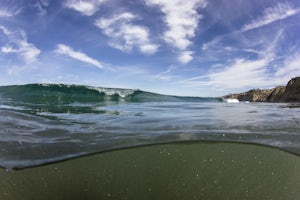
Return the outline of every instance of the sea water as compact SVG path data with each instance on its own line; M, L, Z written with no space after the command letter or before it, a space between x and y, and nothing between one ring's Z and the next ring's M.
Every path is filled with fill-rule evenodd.
M70 85L39 84L0 87L0 166L8 171L1 170L0 195L1 199L64 199L73 195L78 196L83 199L110 199L185 199L227 199L299 199L300 174L299 170L300 164L300 107L296 104L280 103L249 103L229 104L218 98L182 97L162 95L137 90L104 88ZM55 163L72 158L78 158L60 163ZM272 147L268 148L257 146L257 144ZM40 191L36 197L33 191ZM11 169L24 169L16 171ZM73 189L79 194L74 194Z

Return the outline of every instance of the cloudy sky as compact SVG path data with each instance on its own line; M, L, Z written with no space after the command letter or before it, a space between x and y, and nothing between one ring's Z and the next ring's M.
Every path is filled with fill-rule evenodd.
M300 76L300 1L296 0L281 1L275 0L125 0L0 0L0 85L35 83L56 83L79 84L108 87L132 88L167 94L197 96L217 96L234 92L239 92L254 88L268 88L278 85L284 85L291 77Z

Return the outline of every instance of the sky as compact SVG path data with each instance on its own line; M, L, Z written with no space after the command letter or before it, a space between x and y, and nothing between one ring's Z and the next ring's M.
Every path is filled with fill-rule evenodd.
M276 0L14 0L0 0L0 85L6 85L36 83L59 83L109 87L139 89L164 94L187 96L218 96L245 91L256 88L270 88L280 85L284 85L293 77L300 76L300 0Z

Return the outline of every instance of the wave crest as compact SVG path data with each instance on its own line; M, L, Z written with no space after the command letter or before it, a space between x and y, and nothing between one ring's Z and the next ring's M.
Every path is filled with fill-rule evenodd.
M131 89L111 88L97 87L77 85L55 84L29 84L25 85L4 86L0 87L0 97L3 97L7 99L11 99L15 102L16 101L25 103L38 104L53 104L68 104L76 102L76 103L99 102L186 102L184 101L193 102L220 102L223 100L219 98L186 97L172 96L153 93L140 90Z

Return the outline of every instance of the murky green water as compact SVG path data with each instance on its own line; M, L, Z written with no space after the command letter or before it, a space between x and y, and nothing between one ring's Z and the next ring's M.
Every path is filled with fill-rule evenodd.
M232 143L202 143L178 143L149 146L119 150L82 157L58 163L15 171L0 170L0 200L43 200L82 199L86 200L113 199L170 199L225 200L300 200L300 157L274 148L255 145Z

